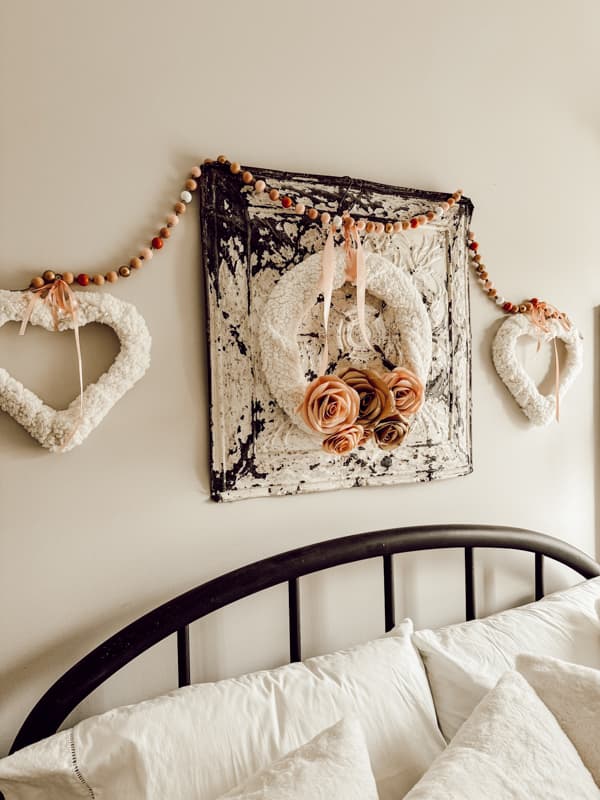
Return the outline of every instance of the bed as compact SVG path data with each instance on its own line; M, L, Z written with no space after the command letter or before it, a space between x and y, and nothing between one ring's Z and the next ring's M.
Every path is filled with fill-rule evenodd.
M302 661L302 624L299 598L302 577L311 573L352 562L379 557L381 561L384 614L383 626L387 636L370 645L368 651L353 652L350 659L354 670L354 662L364 658L371 676L381 669L384 682L383 666L388 657L398 664L399 653L404 653L403 658L413 659L412 650L416 651L419 664L412 661L402 674L392 665L393 680L402 682L402 691L417 699L430 688L433 695L428 713L437 732L424 731L420 749L429 752L428 761L434 761L445 751L447 742L452 742L459 731L462 736L465 721L469 715L473 704L477 705L483 695L497 683L498 675L506 669L512 669L517 655L528 640L518 637L527 636L540 642L548 642L540 652L541 656L564 658L568 661L573 658L573 648L582 648L574 655L579 665L594 672L600 667L600 624L597 619L600 608L600 580L600 565L582 552L562 541L535 531L509 527L462 525L433 525L391 529L343 537L303 547L247 565L194 588L151 611L112 636L83 658L51 686L30 712L18 733L11 749L12 756L0 763L0 789L4 790L6 799L43 796L54 797L52 793L40 794L27 794L29 785L22 775L24 768L18 767L17 772L11 773L11 765L18 762L19 751L27 747L23 753L37 753L35 743L48 737L47 742L60 741L54 737L64 720L79 703L113 674L146 650L167 637L174 636L174 654L177 659L179 692L174 692L171 698L158 705L145 707L144 713L159 713L161 720L161 730L177 724L166 709L177 703L196 702L198 687L183 688L190 686L190 655L189 626L195 621L229 604L281 583L288 583L289 649L290 666L279 668L285 672L274 671L278 706L275 714L286 718L287 711L282 712L281 686L289 678L291 685L306 693L298 698L299 708L306 704L306 697L314 697L317 717L321 713L323 723L334 722L340 707L346 708L356 701L344 696L339 707L334 705L326 713L321 710L328 705L329 696L323 694L322 685L324 675L331 686L332 664L337 668L341 662L339 654L319 658L331 660L318 662L317 658L307 661L309 675L305 674L305 664L296 663ZM395 555L417 551L436 550L444 548L462 548L464 552L464 588L465 618L468 628L457 626L448 642L448 632L413 632L407 621L397 623L395 616L395 593L393 560ZM475 659L485 650L490 633L486 621L477 621L477 604L475 589L475 572L477 551L482 548L498 548L525 551L533 554L532 566L535 601L544 605L526 607L516 623L512 618L499 616L494 622L494 637L499 630L508 643L506 651L516 648L498 667L501 672L471 680L480 665L469 665L465 668L451 648L462 647L465 631L469 630L471 636L480 637L476 646ZM273 761L310 739L315 731L303 720L303 727L290 736L274 743L272 736L265 744L264 752L256 758L252 752L241 772L235 766L228 780L239 779L252 767L264 768L268 758ZM544 601L544 565L548 558L575 570L587 582L574 594L562 593ZM377 777L375 796L387 798L401 796L417 782L430 764L423 762L415 769L400 770L390 778L389 766L382 765L380 772L385 774L381 780ZM65 757L65 768L72 773L69 778L82 794L72 796L107 797L111 795L93 789L89 777L85 777L76 752L85 748L88 740L81 734L76 746L72 735L61 744L70 758ZM203 728L217 730L224 724L228 743L238 734L230 729L228 721L223 722L221 711L230 701L221 693L218 702L220 711L214 712ZM332 753L341 736L358 747L357 733L350 723L345 723L346 728L330 732L331 725L327 729L327 752ZM200 785L203 779L196 776L192 797L216 797L226 783L216 784L209 790L204 791ZM249 688L240 680L231 683L228 690L248 692L234 708L241 707L257 692L255 683ZM107 717L110 723L102 735L114 735L116 724L123 725L123 718L118 711ZM504 687L504 695L513 697L523 688L514 677L517 684ZM270 673L259 673L260 691L264 691L264 683L273 679ZM456 708L456 698L465 695L466 711ZM378 751L375 757L367 734L368 750L372 764L381 755ZM548 618L549 610L562 616L558 627L555 618ZM420 671L424 673L421 658L427 668L427 681L416 675ZM442 796L452 797L452 793L446 782ZM211 692L222 692L221 683L212 685ZM266 729L263 724L261 731L252 735L261 740ZM467 662L473 655L466 648L461 651L461 659L466 652ZM349 662L345 653L341 671L347 670ZM414 685L409 686L411 669L416 677ZM580 791L584 797L593 790L588 786ZM382 693L382 710L386 704L385 687ZM555 632L558 628L562 642L557 644ZM362 788L362 797L368 797L370 789ZM261 715L254 709L250 715L252 719ZM360 786L360 780L355 776L352 786ZM336 691L340 684L339 676L335 673ZM21 783L14 776L21 768ZM46 748L44 758L51 758L47 746L42 744ZM91 742L93 737L89 729L84 729ZM360 758L354 753L353 763L360 763ZM355 675L352 679L353 685L361 683ZM528 626L534 624L534 633L528 633ZM452 697L451 707L445 702L448 696ZM465 675L468 679L468 689L464 690ZM8 771L3 773L2 764L8 764ZM17 786L13 794L5 789L7 784L11 790ZM320 682L317 690L313 685L317 678ZM266 797L267 793L246 796ZM410 730L414 731L416 723L412 720ZM436 797L432 789L426 797ZM369 685L367 693L377 692ZM27 787L22 795L18 793L23 786ZM529 666L530 672L540 666ZM121 796L138 797L135 793ZM402 696L402 704L406 705L406 697ZM125 738L129 745L131 741L128 734ZM284 791L276 796L287 797ZM269 698L274 694L271 686ZM350 797L347 788L344 796ZM335 796L328 789L330 798ZM497 641L492 645L497 650ZM265 724L270 725L270 716ZM152 781L161 779L153 776ZM9 783L3 784L3 777ZM155 781L153 791L158 787ZM314 683L303 684L307 680ZM453 688L448 693L448 685ZM139 725L139 717L134 725ZM392 741L388 735L386 742ZM300 716L307 717L303 711Z

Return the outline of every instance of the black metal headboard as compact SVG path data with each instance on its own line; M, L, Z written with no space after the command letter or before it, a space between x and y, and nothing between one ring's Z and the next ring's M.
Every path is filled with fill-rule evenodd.
M535 598L540 599L544 593L543 561L548 557L571 568L586 578L600 576L600 565L579 550L556 538L520 528L465 525L430 525L386 530L347 536L295 549L245 566L191 589L139 618L98 646L59 678L32 709L13 743L12 752L54 733L72 710L95 689L126 664L169 635L176 634L179 687L190 684L189 624L233 602L284 582L288 583L290 661L301 660L301 627L298 578L318 571L348 563L378 557L382 558L386 632L395 625L395 607L393 555L423 550L464 548L466 619L476 617L473 548L504 548L534 552Z

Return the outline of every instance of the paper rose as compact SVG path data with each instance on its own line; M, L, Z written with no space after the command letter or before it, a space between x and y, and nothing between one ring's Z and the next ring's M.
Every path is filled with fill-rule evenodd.
M383 376L383 380L391 392L393 397L396 411L402 415L411 415L416 413L422 405L423 401L424 388L422 383L418 377L409 370L398 367Z
M347 427L336 433L331 435L324 440L321 447L329 454L338 456L347 454L360 444L363 436L364 430L361 425L355 424Z
M360 408L357 423L372 428L378 420L392 414L394 410L393 398L390 389L382 378L371 370L349 367L338 376L358 393L360 400Z
M381 420L376 426L374 430L374 438L379 448L385 450L393 450L402 444L409 430L409 421L403 415L398 414Z
M310 383L306 390L303 402L298 409L307 426L316 432L328 435L334 434L355 423L359 413L360 403L359 394L342 380L334 376L327 375L318 377Z

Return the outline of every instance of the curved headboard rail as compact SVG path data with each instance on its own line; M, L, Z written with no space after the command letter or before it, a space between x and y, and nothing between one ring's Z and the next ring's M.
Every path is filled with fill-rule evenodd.
M240 599L282 583L289 582L290 656L292 661L300 659L300 641L298 579L303 576L336 566L383 556L384 575L386 630L394 626L394 596L392 555L423 550L465 548L466 619L475 617L473 566L473 548L501 548L527 551L535 554L536 597L543 596L543 556L548 557L571 568L586 578L600 576L600 565L580 550L554 537L521 528L480 525L427 525L391 529L351 535L301 547L246 565L193 588L152 610L119 631L86 655L54 683L36 704L24 722L11 748L11 753L55 732L73 709L108 678L135 658L170 635L177 633L179 686L190 683L188 625L197 620Z

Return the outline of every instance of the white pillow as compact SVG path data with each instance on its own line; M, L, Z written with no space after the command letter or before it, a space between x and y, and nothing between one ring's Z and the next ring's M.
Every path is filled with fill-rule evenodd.
M307 741L344 716L356 715L364 732L381 800L396 800L410 789L445 745L436 723L433 703L423 666L408 634L379 639L350 649L234 679L183 688L163 697L108 712L76 725L72 730L18 752L0 762L0 787L11 800L68 800L85 795L86 785L100 797L145 800L149 797L167 797L182 800L212 800ZM404 629L410 635L413 624L406 622Z
M557 659L520 655L516 661L517 669L525 678L552 713L577 750L583 762L590 771L596 783L600 786L600 671L564 662Z
M593 667L600 667L600 622L596 605L600 595L600 578L596 578L546 597L542 600L481 619L433 630L422 630L414 633L413 640L424 661L434 699L440 727L447 740L451 739L479 701L506 670L514 668L516 654L528 652L540 655L547 655Z
M360 725L356 719L343 719L301 747L251 778L241 786L222 796L221 800L339 800L378 800L376 785L371 769L365 741Z
M599 800L600 791L571 743L553 716L522 676L515 672L508 672L480 703L446 749L404 800L551 800Z

